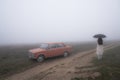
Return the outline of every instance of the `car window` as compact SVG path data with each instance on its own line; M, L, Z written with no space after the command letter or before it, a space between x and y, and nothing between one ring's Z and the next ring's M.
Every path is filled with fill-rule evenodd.
M64 44L57 44L57 47L64 47Z
M45 49L49 48L48 47L48 44L40 44L40 48Z
M50 44L49 46L50 50L52 48L56 48L58 46L55 44Z

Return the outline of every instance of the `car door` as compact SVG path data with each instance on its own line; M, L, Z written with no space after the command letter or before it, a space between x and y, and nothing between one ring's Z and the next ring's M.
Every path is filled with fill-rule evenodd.
M52 57L56 56L56 45L54 44L49 44L49 49L47 51L47 57Z
M63 55L65 46L63 44L59 43L58 45L57 43L57 51L58 55Z

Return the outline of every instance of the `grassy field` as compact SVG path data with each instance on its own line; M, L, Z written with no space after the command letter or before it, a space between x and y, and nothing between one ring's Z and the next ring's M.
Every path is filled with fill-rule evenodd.
M28 54L27 54L29 49L34 48L35 48L34 44L33 46L8 46L0 47L0 79L6 76L13 74L14 72L18 72L22 70L22 71L33 66L34 65L36 65L35 61L30 61L28 58Z
M100 61L96 59L92 62L94 62L96 66L101 66L98 70L101 74L102 75L98 77L94 80L120 80L120 46L115 48L114 48L107 51L105 53L103 57L103 60L100 60Z
M104 56L103 54L103 59L101 60L99 60L96 58L93 59L92 63L94 63L94 66L99 66L99 67L96 71L100 73L100 76L92 78L93 77L81 78L76 77L70 80L120 80L120 46L119 46L117 47L116 47L112 49L105 51Z
M0 79L3 79L5 77L16 73L19 72L23 71L27 69L35 66L41 64L36 62L37 61L29 60L28 57L28 50L34 48L36 48L40 45L23 45L21 46L8 46L0 47ZM79 52L95 48L96 44L95 43L91 43L87 42L89 43L66 43L72 45L73 47L73 54Z

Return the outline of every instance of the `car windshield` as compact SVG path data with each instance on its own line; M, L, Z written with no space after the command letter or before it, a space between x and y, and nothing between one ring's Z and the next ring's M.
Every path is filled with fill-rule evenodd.
M40 48L45 49L49 48L48 47L48 44L40 44Z

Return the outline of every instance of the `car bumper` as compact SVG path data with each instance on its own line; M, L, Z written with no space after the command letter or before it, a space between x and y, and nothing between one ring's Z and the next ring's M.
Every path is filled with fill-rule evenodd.
M29 53L28 56L30 59L35 59L35 57L33 53Z

